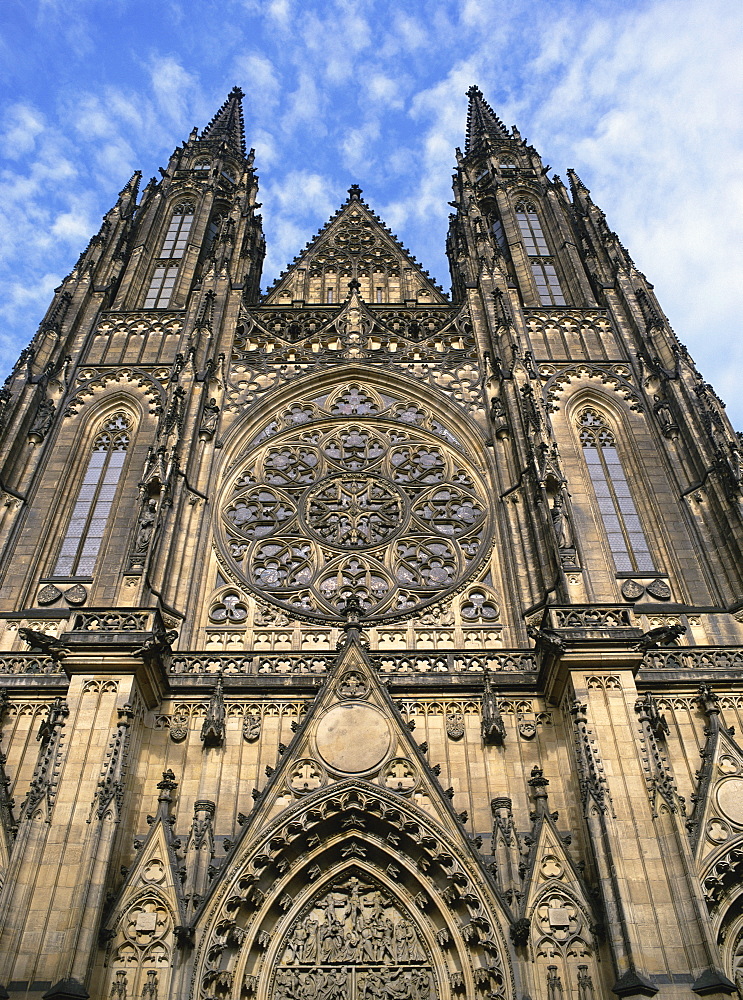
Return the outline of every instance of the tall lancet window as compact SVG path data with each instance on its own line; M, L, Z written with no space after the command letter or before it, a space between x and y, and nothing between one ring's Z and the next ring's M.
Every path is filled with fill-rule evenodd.
M112 507L130 439L129 431L130 422L126 415L119 412L108 419L94 440L90 460L71 517L54 571L55 576L91 576L96 562Z
M145 308L158 308L163 309L169 307L177 276L179 263L184 254L194 217L194 206L190 203L182 203L175 208L162 244L144 303Z
M159 255L160 259L173 258L181 258L184 253L188 237L194 218L194 206L188 202L177 206L174 211Z
M614 435L603 417L593 408L585 408L579 416L580 439L591 480L617 572L652 572L654 568L648 545L617 449Z
M540 300L542 305L562 305L566 304L554 264L550 258L550 253L536 209L533 204L521 202L516 207L516 216L526 252L530 259L530 264Z

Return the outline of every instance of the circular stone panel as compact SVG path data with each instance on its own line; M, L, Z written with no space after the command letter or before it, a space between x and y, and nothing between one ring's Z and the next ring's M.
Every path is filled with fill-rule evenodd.
M718 787L716 795L718 806L728 819L737 825L743 825L743 778L735 777L723 781Z
M304 520L310 532L321 541L335 547L351 550L365 549L382 545L399 532L404 525L405 501L395 485L380 478L360 473L355 475L343 474L327 477L310 489L304 500Z
M366 772L380 765L390 748L391 738L389 727L383 716L377 709L365 704L344 703L331 708L320 721L316 735L317 749L324 762L334 770L350 774Z

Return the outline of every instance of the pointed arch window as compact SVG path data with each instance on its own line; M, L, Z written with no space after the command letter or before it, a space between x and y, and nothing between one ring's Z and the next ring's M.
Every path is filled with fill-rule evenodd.
M193 204L186 202L175 207L150 281L143 308L165 309L169 307L178 274L180 262L184 254L189 234L193 223L195 210Z
M126 452L130 441L130 420L124 413L118 412L108 419L94 440L91 455L54 570L54 576L91 576L102 542L126 456Z
M178 266L157 266L153 274L144 304L145 308L168 308L178 272Z
M520 203L516 209L516 216L527 254L531 257L538 256L549 256L549 252L538 215L533 204L529 203Z
M615 436L602 415L593 408L586 408L581 413L578 420L580 441L617 572L652 572L654 568L649 548L616 446Z
M213 214L210 220L207 229L207 236L204 245L208 254L213 253L216 245L216 241L222 229L225 216L220 212Z
M189 203L184 203L177 206L174 211L159 255L159 259L179 259L183 256L194 217L194 206Z
M516 216L526 252L530 259L530 264L541 305L566 305L565 299L554 264L549 258L550 253L535 206L531 203L520 202L516 207Z
M497 217L491 227L497 243L501 251L505 253L507 249L507 242L502 223Z

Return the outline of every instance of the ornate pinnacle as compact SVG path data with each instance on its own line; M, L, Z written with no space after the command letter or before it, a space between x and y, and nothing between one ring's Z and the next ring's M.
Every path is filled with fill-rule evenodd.
M478 87L472 85L467 92L469 101L465 147L465 154L470 153L479 145L490 140L506 140L511 138L505 127L486 100Z
M527 783L533 790L533 794L537 815L546 814L548 810L547 806L548 794L546 790L549 784L549 780L544 777L543 769L535 765L531 772L531 776Z
M177 786L174 773L171 768L163 772L163 776L162 781L157 783L157 788L166 794L174 790Z
M200 137L202 141L213 141L227 144L234 152L243 157L247 154L244 132L244 124L241 100L244 95L240 87L233 87L224 103L203 131Z

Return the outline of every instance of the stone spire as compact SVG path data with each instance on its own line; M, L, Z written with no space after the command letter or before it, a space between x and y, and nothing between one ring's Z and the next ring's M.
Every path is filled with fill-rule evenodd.
M203 131L200 137L202 141L224 142L235 152L244 157L246 153L242 105L243 91L237 86L230 91L227 99Z
M470 153L481 143L491 139L502 140L511 138L506 128L485 99L480 89L476 86L471 86L467 92L469 99L465 148L465 153Z

